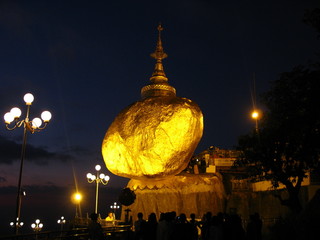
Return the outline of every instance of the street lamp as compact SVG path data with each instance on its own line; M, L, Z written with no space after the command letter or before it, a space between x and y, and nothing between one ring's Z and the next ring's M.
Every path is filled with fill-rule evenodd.
M63 226L66 222L65 218L64 217L63 215L61 218L57 220L57 223L61 225L61 229L60 229L62 233L63 227Z
M91 183L95 182L96 184L96 191L95 208L95 212L97 215L98 211L98 195L99 183L101 183L106 186L109 181L110 177L102 173L100 173L101 167L100 165L95 165L96 175L89 173L86 176L89 183Z
M116 210L120 208L119 204L118 206L116 202L114 202L114 204L109 207L112 209L113 209L115 220L116 218Z
M21 221L18 220L20 219L16 219L16 221L14 222L10 222L10 226L14 228L20 228L25 224Z
M35 118L31 121L29 120L30 108L34 100L34 96L30 93L24 94L24 100L26 104L27 108L25 119L19 120L22 113L20 109L16 107L12 108L10 112L7 112L4 116L7 131L8 130L13 130L20 127L24 128L22 148L21 155L20 168L18 184L18 188L16 204L16 218L14 218L18 221L15 225L15 233L18 234L18 227L20 219L21 203L21 198L22 194L21 190L22 174L26 147L27 137L27 132L35 133L40 131L44 129L48 124L52 116L49 111L45 111L41 113L41 118ZM44 124L42 127L42 120Z
M41 230L43 227L43 225L38 218L37 220L36 218L35 223L33 223L31 224L31 228L36 232L42 231Z
M255 129L258 134L259 129L258 126L258 121L260 118L260 114L258 110L254 110L251 114L251 116L255 121Z
M75 211L75 218L76 218L80 217L81 219L82 215L81 210L80 203L82 199L82 195L78 192L77 192L73 194L72 197L72 201L75 205L76 206ZM78 210L77 210L79 207L79 216L78 214Z

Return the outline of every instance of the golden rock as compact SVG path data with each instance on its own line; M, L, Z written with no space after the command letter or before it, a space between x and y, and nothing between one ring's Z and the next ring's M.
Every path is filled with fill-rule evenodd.
M187 98L176 97L176 90L170 86L163 70L162 61L167 56L163 51L160 35L162 29L159 25L159 37L156 50L151 56L157 60L154 72L151 78L151 84L142 88L141 92L142 100L135 102L120 112L108 129L102 144L102 154L106 165L109 170L116 175L135 179L156 178L160 178L171 175L176 175L185 169L194 151L202 136L203 130L203 116L201 111L197 104Z

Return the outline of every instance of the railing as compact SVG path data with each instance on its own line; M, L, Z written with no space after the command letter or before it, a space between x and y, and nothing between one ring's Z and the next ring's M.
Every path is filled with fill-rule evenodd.
M3 236L0 237L0 240L64 240L68 239L77 240L88 240L88 228L74 228L70 230L56 231L46 231L35 233L15 235ZM103 231L105 235L107 240L113 240L126 239L130 235L130 231L131 225L117 225L115 226L111 226L103 227Z

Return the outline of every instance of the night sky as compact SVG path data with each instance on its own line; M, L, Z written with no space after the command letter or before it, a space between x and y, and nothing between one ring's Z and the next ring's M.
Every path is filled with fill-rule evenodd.
M140 99L140 89L148 84L156 61L149 56L155 49L157 37L157 26L160 22L164 28L162 35L163 48L169 57L162 62L170 84L177 89L177 96L191 99L199 105L204 115L204 135L196 151L198 153L213 145L222 148L233 149L240 135L248 133L255 126L249 114L252 109L251 91L255 74L256 91L258 96L269 88L270 81L276 80L281 72L289 71L298 64L306 64L315 58L315 52L320 50L316 31L302 22L305 9L320 8L319 0L243 1L178 0L158 1L143 0L139 1L84 1L9 1L1 0L0 5L0 113L5 114L14 106L20 107L25 115L24 94L30 92L36 97L31 109L31 118L38 116L44 110L52 111L53 119L44 131L29 135L23 179L23 186L30 189L31 195L24 200L23 206L33 206L34 215L45 214L53 194L58 192L59 199L51 204L61 209L56 214L66 214L62 212L75 208L69 203L70 194L75 190L75 179L80 189L86 189L87 206L94 196L94 186L86 182L86 172L94 172L95 164L101 164L103 171L111 176L109 184L101 190L102 198L107 198L108 204L100 200L102 212L106 213L106 206L116 200L117 189L125 187L128 180L110 174L103 164L100 150L103 137L114 118L123 108ZM0 132L0 210L11 210L0 217L1 228L6 228L14 216L16 187L17 187L23 129L7 131L4 122ZM29 207L24 207L25 219L38 216L27 216ZM68 202L61 207L64 200Z

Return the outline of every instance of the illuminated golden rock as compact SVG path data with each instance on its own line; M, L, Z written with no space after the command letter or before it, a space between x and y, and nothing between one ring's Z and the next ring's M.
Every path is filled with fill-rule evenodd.
M160 35L162 29L159 25L159 37L156 50L151 56L157 60L154 72L151 78L151 84L142 88L141 92L142 100L136 102L130 105L119 113L109 128L104 138L102 145L102 154L107 167L111 172L119 176L131 178L159 178L180 173L187 165L194 151L202 136L203 128L203 116L201 111L197 104L188 99L184 98L176 97L176 90L170 86L163 70L162 61L167 55L163 51Z

